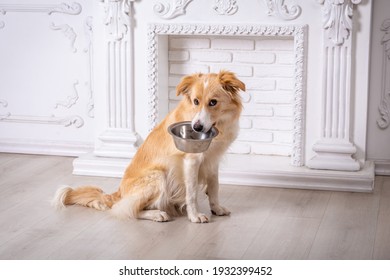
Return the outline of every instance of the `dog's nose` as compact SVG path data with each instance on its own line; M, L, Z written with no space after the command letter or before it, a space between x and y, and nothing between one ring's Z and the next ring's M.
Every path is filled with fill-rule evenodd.
M193 125L193 129L197 132L201 132L203 129L204 128L202 124L198 121Z

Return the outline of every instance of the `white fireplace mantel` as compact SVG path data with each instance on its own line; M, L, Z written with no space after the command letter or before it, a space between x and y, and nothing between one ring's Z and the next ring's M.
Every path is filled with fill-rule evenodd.
M221 183L262 186L275 186L299 188L363 191L368 192L373 189L374 165L365 158L367 126L368 71L371 3L361 3L357 0L337 1L333 0L311 1L301 1L294 5L286 6L283 1L263 1L257 10L243 1L151 1L106 0L99 4L97 16L94 20L94 61L96 134L94 152L77 158L74 162L74 174L102 176L121 176L143 138L162 116L160 108L166 106L159 97L159 89L167 86L166 63L157 56L168 54L165 36L171 35L190 36L290 36L294 41L294 73L293 78L294 90L294 130L291 156L276 156L253 154L228 154L221 167Z

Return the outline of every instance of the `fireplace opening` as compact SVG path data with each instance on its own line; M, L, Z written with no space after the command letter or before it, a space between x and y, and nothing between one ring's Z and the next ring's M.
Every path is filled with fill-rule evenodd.
M170 35L168 39L168 104L168 111L172 110L177 104L180 97L176 97L175 88L182 76L198 72L206 73L219 71L225 69L234 72L246 85L247 91L241 94L244 106L240 122L240 133L237 139L229 150L229 153L291 156L293 133L293 83L294 69L293 65L294 57L294 43L293 38L274 39L269 37L258 38L254 37L243 38L230 36L199 36L195 37Z
M226 33L222 32L215 33L206 31L204 26L193 26L191 32L186 31L186 26L170 25L152 25L149 34L149 76L150 80L151 110L150 118L153 126L165 117L168 112L175 108L181 97L176 96L175 87L183 76L199 72L207 73L212 72L217 72L222 69L229 70L236 73L239 79L245 83L247 90L242 95L244 107L240 121L240 134L229 150L230 154L290 157L292 165L303 166L303 87L304 76L303 57L304 46L303 37L297 36L297 32L302 31L301 27L282 28L274 27L258 27L261 29L252 28L244 34L231 34L231 28Z

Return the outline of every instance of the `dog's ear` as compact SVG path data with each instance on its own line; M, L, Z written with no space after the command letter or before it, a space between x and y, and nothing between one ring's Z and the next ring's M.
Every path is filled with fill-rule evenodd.
M192 75L186 76L182 78L179 84L177 85L176 90L176 96L183 95L189 96L191 87L195 82L201 75L202 74L194 74Z
M244 91L246 90L245 84L237 78L235 74L229 71L223 70L221 70L218 75L218 77L223 89L233 95L237 94L239 90Z

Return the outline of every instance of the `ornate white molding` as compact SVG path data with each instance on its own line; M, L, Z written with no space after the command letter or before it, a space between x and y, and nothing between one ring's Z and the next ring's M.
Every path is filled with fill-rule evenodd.
M56 4L45 4L41 5L35 4L0 4L0 13L4 14L11 12L29 12L46 13L50 15L53 13L60 13L72 15L76 15L80 14L82 10L82 6L76 2L70 4L66 3Z
M148 48L147 52L148 72L149 113L150 131L157 123L158 113L158 38L162 35L222 35L229 36L233 35L240 36L290 36L294 38L295 53L294 96L294 126L292 150L291 163L295 166L302 166L304 162L303 158L304 124L306 76L305 70L306 52L306 26L297 25L277 26L255 25L246 25L223 24L219 25L207 24L179 24L150 24L148 27Z
M99 144L95 146L94 154L101 157L130 158L134 155L138 147L140 141L140 137L135 130L134 94L134 30L133 5L136 0L104 0L105 23L106 29L104 61L106 61L106 74L105 81L106 87L104 91L107 102L104 109L107 112L106 117L105 130L98 136Z
M382 38L381 43L383 47L383 52L382 57L383 55L382 68L382 78L381 99L380 104L378 109L381 117L377 119L377 124L381 129L385 129L389 126L390 122L390 88L387 82L390 76L390 19L387 19L382 22L381 29L384 33Z
M71 51L75 53L77 52L77 49L75 47L75 43L77 36L77 35L72 27L71 27L67 24L56 25L53 23L52 22L50 28L53 30L58 31L58 30L62 32L62 33L69 41Z
M88 85L88 90L89 94L87 106L87 113L90 118L94 118L94 93L93 72L93 42L92 44L93 36L93 19L90 15L89 17L87 17L84 23L84 28L86 40L87 44L83 51L88 55L88 71L89 79L87 87Z
M83 127L84 123L83 119L79 116L75 115L64 117L57 117L53 115L51 116L29 116L15 115L9 114L6 118L0 117L0 121L2 121L22 123L43 124L62 125L66 127L72 126L72 125L78 128Z
M217 14L222 15L231 15L235 14L238 10L238 6L237 5L236 0L215 0L215 4L213 5L213 9Z
M71 15L79 15L82 10L81 4L74 2L69 4L64 2L59 4L0 4L0 14L5 15L8 13L19 13L23 12L30 13L45 13L49 15L56 13ZM0 115L0 121L7 122L27 123L38 124L50 124L67 126L72 126L79 128L84 125L84 121L82 117L75 115L60 117L53 114L49 116L41 116L17 115L10 112ZM61 31L65 37L69 40L70 48L72 52L76 52L77 50L74 45L77 35L72 27L67 24L56 25L55 23L51 23L50 28L56 31ZM57 108L61 106L69 109L74 105L75 105L79 97L76 86L80 83L77 81L73 83L73 94L67 96L65 100L58 101L53 108ZM0 105L5 108L9 105L5 100L1 100ZM0 21L0 29L5 27L4 21Z
M266 4L268 10L267 14L270 16L275 16L281 19L286 20L293 20L299 17L301 13L302 8L298 5L293 5L289 7L285 4L284 5L284 0L264 0Z
M45 13L49 15L55 13L59 13L71 15L76 15L80 14L82 10L82 6L76 2L70 4L66 3L56 4L45 4L41 5L37 4L0 4L0 14L5 15L11 12L16 12ZM5 28L5 22L0 20L0 29Z
M67 100L58 101L55 106L56 109L60 106L64 107L68 109L75 105L79 98L79 97L76 86L79 84L78 80L76 80L73 84L73 94L67 96L66 99Z
M8 106L8 102L6 100L2 99L0 99L0 105L3 107L7 107Z
M86 45L83 51L87 54L90 50L92 46L93 34L93 17L91 16L87 16L84 22L84 29L86 41Z
M328 39L332 40L335 45L339 45L343 44L344 40L348 39L349 36L352 29L353 4L359 4L362 0L323 0L319 2L324 5L323 10L324 15L323 20L323 26L327 31L328 35Z
M8 106L8 101L3 99L0 99L0 104L3 108L7 108ZM3 119L7 118L11 115L10 112L6 112L5 114L0 114L0 122Z
M153 7L155 14L164 19L172 19L185 14L186 13L186 9L188 4L194 0L170 0L170 2L164 2L166 3L158 2Z
M72 125L78 128L82 127L84 125L84 121L81 117L77 115L73 115L64 117L58 117L54 115L48 116L42 116L20 115L15 115L10 112L6 112L5 114L0 114L0 121L5 122L27 123L36 124L45 124L58 125L62 125L66 127L72 126ZM5 99L0 100L0 105L4 108L8 107L8 103Z
M388 127L390 122L390 105L388 100L385 96L383 99L383 96L378 109L381 116L377 121L377 125L382 129L384 129Z
M110 128L125 128L134 129L133 110L134 87L133 74L133 53L134 49L132 3L135 0L115 0L113 1L107 1L105 9L109 21L106 21L107 29L107 86L109 117L108 124Z
M77 15L81 13L82 7L79 3L75 2L69 4L65 3L57 4L45 4L41 5L33 4L0 4L0 14L6 15L7 13L14 12L45 13L49 15L55 13L59 13L71 15ZM5 122L27 123L36 124L41 124L62 125L67 127L72 126L79 128L84 125L84 121L81 116L75 115L60 117L54 115L46 116L17 115L7 111L5 114L0 114L0 121ZM54 30L61 30L70 42L71 49L74 53L76 50L74 46L76 35L73 29L68 25L56 25L52 23L51 28ZM58 102L55 107L62 106L69 108L74 105L78 98L76 87L77 82L73 85L74 89L74 94L67 97L67 100ZM6 108L9 103L5 100L1 100L0 103L2 107ZM5 24L3 21L0 21L0 29L4 28Z
M130 3L136 0L105 0L105 24L108 29L108 34L116 40L120 40L124 38L130 28L132 28L132 18L130 17L132 4Z
M69 116L63 117L56 117L55 115L47 116L35 116L17 115L13 115L9 112L4 115L0 115L0 121L7 122L25 123L38 124L62 125L66 127L72 126L72 125L78 128L82 127L84 125L84 121L80 116L76 115Z
M350 119L351 105L351 68L352 34L353 28L352 24L353 8L353 4L359 4L361 0L321 0L320 3L324 4L323 15L323 45L324 49L323 54L323 75L322 95L323 93L321 132L321 138L313 146L313 151L317 153L307 164L310 168L351 171L357 171L361 168L359 162L352 157L357 152L357 149L350 139L350 129L351 123Z

